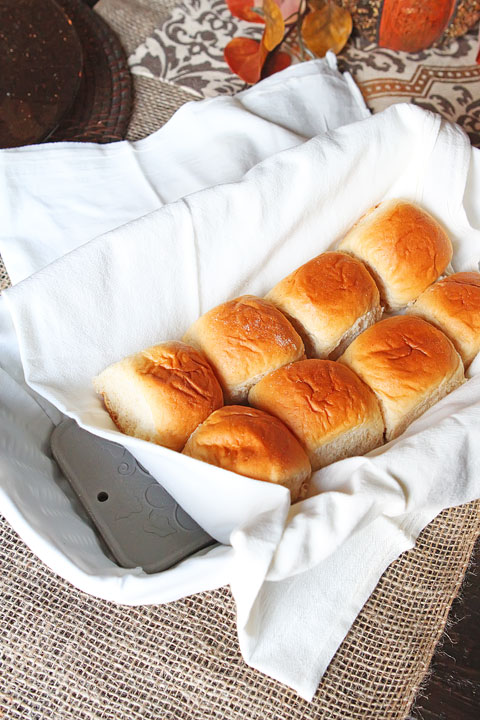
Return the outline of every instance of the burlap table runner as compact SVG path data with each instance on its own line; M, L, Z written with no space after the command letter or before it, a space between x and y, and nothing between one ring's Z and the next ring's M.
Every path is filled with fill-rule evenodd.
M368 719L399 720L406 716L429 665L435 647L442 634L452 601L460 588L480 526L480 501L443 512L423 531L414 549L402 555L385 573L333 659L311 705L298 698L294 692L245 665L238 650L234 604L228 588L196 595L164 606L130 608L114 605L85 595L55 575L34 557L5 521L0 518L0 719L5 720L35 719L188 720L199 719L234 720ZM132 138L146 135L162 125L192 94L170 82L136 76L136 106L129 131ZM121 36L128 53L134 49L141 35L145 36L168 11L167 2L101 0L98 9ZM8 277L0 265L0 286L8 286Z

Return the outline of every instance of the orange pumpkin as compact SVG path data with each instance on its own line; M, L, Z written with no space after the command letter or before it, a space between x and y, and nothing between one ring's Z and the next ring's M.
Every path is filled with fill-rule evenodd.
M382 47L410 52L417 52L433 45L439 45L463 34L477 22L480 17L480 4L478 0L337 0L338 4L349 10L353 18L354 27L371 42L375 42Z

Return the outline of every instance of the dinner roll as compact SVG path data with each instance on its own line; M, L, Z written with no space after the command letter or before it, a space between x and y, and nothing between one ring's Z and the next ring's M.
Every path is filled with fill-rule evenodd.
M196 350L181 342L167 342L149 348L109 366L93 380L96 392L102 395L107 409L114 422L122 432L179 451L183 448L188 438L195 428L215 410L224 404L220 385L206 359Z
M349 456L366 453L383 443L384 425L378 403L373 393L357 375L344 365L329 360L311 359L290 364L272 373L260 381L249 393L249 401L253 406L271 413L284 422L296 436L308 454L313 470Z
M453 274L434 284L421 294L414 304L409 308L408 312L421 317L430 322L443 331L450 339L459 353L467 368L480 350L480 272L462 272Z
M380 403L386 427L386 439L390 440L401 434L412 421L464 381L463 364L453 345L443 333L421 318L404 315L385 319L367 329L353 341L338 361L353 369L373 390Z
M380 290L382 302L388 309L395 310L403 308L440 277L452 258L452 246L449 238L442 226L428 213L410 202L395 199L386 201L368 211L353 227L339 244L339 249L350 253L365 262L375 279Z
M308 357L335 359L361 331L380 319L382 311L378 289L371 275L362 263L347 254L338 252L326 252L309 261L282 280L267 294L266 299L271 301L286 315L302 338Z
M282 485L290 490L292 503L304 496L307 490L307 482L311 473L311 467L307 456L297 440L282 422L264 412L243 406L232 405L223 407L210 415L194 432L185 446L183 453L208 463L252 478Z
M304 357L304 348L302 340L291 324L275 306L266 300L249 295L244 295L214 308L199 318L189 329L182 340L202 350L216 373L224 392L226 402L231 404L245 402L250 388L266 374L288 363Z

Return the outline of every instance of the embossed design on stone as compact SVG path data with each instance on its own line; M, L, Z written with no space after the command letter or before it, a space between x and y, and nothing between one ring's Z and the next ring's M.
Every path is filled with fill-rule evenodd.
M167 515L157 510L153 510L148 514L148 519L143 524L143 528L146 533L151 533L157 535L162 538L177 532L177 531L171 524Z
M145 500L150 507L157 508L161 508L165 507L165 494L162 487L158 483L154 482L145 490Z
M124 520L129 518L133 515L137 514L142 513L143 507L141 501L132 494L130 494L128 510L119 511L115 516L116 521L120 520Z
M199 529L198 524L177 504L175 508L175 514L174 512L175 519L178 524L183 530L190 531L194 531Z

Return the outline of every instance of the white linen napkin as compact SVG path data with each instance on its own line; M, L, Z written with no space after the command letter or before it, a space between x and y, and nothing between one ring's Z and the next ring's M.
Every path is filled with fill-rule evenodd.
M328 53L327 58L293 66L234 96L222 97L184 104L166 125L150 136L137 142L124 141L104 145L66 142L24 147L0 151L0 249L12 282L16 283L84 242L192 192L217 184L239 179L254 165L275 152L295 145L319 133L362 118L370 114L357 87L348 73L338 73L334 53Z
M335 56L329 52L326 58L286 69L236 96L187 104L159 131L137 143L121 142L103 146L89 143L56 143L0 151L0 207L2 222L0 229L0 248L13 284L100 233L146 213L179 196L219 182L237 179L262 158L325 130L370 115L351 75L338 73ZM51 461L48 438L63 416L57 409L25 385L14 330L2 299L0 299L0 509L31 548L55 571L87 592L127 603L163 602L226 584L229 548L210 550L200 564L193 558L162 574L146 576L141 570L127 571L118 568L105 555L69 487Z
M461 130L414 106L398 105L372 118L330 132L263 161L238 182L205 189L90 242L5 293L18 336L26 380L32 388L86 428L125 445L210 534L234 548L223 557L238 610L238 630L242 653L248 663L296 689L305 698L310 700L329 661L385 568L400 552L413 545L420 530L442 509L480 497L480 371L478 359L472 364L469 381L422 416L401 437L365 457L343 460L314 474L320 494L290 508L286 489L251 480L118 433L93 392L90 379L112 361L159 341L178 338L198 315L220 302L245 292L262 295L289 271L334 244L364 211L384 198L401 196L416 201L443 221L454 243L454 270L477 269L480 258L479 198L473 194L480 181L478 155ZM121 585L111 582L114 571L102 564L98 593L127 603L152 596L135 573L124 573ZM90 558L84 554L77 578L84 583ZM169 594L157 585L156 602ZM72 541L64 554L76 559ZM196 563L208 561L208 553Z
M140 142L103 145L76 143L58 143L0 151L0 206L3 223L0 228L0 248L14 283L100 233L113 228L182 195L219 182L238 179L254 164L276 151L297 144L317 133L370 115L351 76L337 72L335 55L328 53L327 58L292 67L235 96L185 105L160 131ZM52 569L84 591L119 602L134 604L165 602L193 593L225 585L229 581L231 548L225 545L204 551L165 572L147 576L141 569L127 570L117 567L105 554L82 509L51 458L49 439L52 429L63 417L59 411L25 384L14 331L3 297L0 300L0 509L31 549Z

